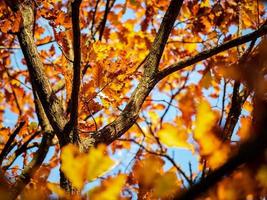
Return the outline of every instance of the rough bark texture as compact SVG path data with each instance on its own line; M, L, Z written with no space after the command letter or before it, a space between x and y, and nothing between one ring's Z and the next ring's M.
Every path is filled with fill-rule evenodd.
M144 65L144 72L140 82L130 98L130 99L125 108L116 120L102 129L92 135L93 140L91 140L94 146L101 143L109 144L118 138L122 135L133 125L137 118L140 110L145 99L157 83L158 81L156 78L158 70L159 63L167 41L170 34L175 21L180 11L183 1L179 0L172 0L165 14L160 27L157 34L155 38L149 54L146 59Z
M57 135L60 139L60 141L64 141L64 137L60 133L63 131L66 121L64 117L64 113L59 100L53 92L52 88L46 75L44 71L44 68L37 50L36 46L34 42L32 30L34 15L33 9L31 4L25 3L20 3L18 7L22 15L22 22L20 31L17 35L23 54L25 58L30 76L31 81L34 86L42 104L45 109L45 112L51 124Z

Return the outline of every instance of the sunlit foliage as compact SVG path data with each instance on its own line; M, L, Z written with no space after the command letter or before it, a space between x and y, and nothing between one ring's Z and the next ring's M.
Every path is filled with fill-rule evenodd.
M267 140L263 133L267 130L266 76L267 72L267 27L265 1L247 0L145 0L5 0L0 2L0 162L0 196L6 199L13 199L19 196L23 199L46 199L50 198L111 200L124 199L186 199L188 195L194 199L219 199L223 200L246 199L264 199L267 195L267 164L266 149ZM184 158L185 151L191 158Z

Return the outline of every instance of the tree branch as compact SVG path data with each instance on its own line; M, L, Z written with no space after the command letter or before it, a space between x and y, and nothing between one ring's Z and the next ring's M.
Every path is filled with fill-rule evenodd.
M244 85L244 87L243 92L240 92L240 82L236 80L234 83L233 92L232 98L231 105L226 121L225 125L224 126L222 138L224 140L230 140L232 136L234 129L237 123L242 110L242 107L248 97L250 93L250 92L247 86ZM249 47L239 60L239 63L245 63L255 44L256 40L255 38L251 43ZM243 95L240 94L243 93Z
M110 0L106 0L106 5L104 14L103 21L102 21L99 33L99 40L101 41L105 28L106 23L109 11L109 6Z
M267 118L267 114L263 114L258 118L262 119L256 124L257 128L252 129L254 133L253 134L258 136L241 145L237 153L232 157L223 165L209 174L198 183L193 186L186 191L177 195L175 199L182 200L195 199L212 187L222 179L226 176L229 175L241 165L252 161L258 158L265 150L267 146L266 122ZM263 101L258 101L258 105L259 109L267 109L267 103ZM259 114L259 112L256 113Z
M25 124L25 121L21 121L23 122L20 122L18 126L15 130L9 137L9 138L2 151L0 154L0 165L1 165L4 159L12 149L10 148L15 138L19 133L22 128Z
M6 163L2 168L3 170L7 170L15 161L18 157L19 156L23 153L27 151L30 143L36 136L40 134L40 131L37 131L33 134L32 134L30 138L24 143L20 146L18 146L18 147L15 151L8 159L7 165ZM35 144L34 146L36 146Z
M47 117L34 85L32 85L33 89L34 100L37 116L41 127L44 132L41 142L38 149L30 163L26 166L22 172L17 178L15 183L12 187L8 193L8 199L16 199L18 195L22 192L25 187L30 181L31 178L34 174L39 168L43 162L46 156L53 139L54 135L55 135Z
M171 158L168 154L155 152L156 151L152 151L148 149L142 144L141 144L135 140L133 139L127 139L122 138L118 139L119 141L130 142L131 142L137 145L142 149L146 151L147 153L157 156L163 157L167 159L176 169L185 179L191 186L192 183L190 179L189 179L185 173L176 163L173 158Z
M49 149L51 143L54 136L54 133L52 132L45 132L40 145L38 149L30 163L26 166L22 172L16 180L16 182L12 187L10 190L9 195L9 199L16 199L17 196L21 193L25 186L29 183L31 178L33 175L39 168L43 162Z
M235 155L232 156L227 162L217 169L212 172L204 178L198 183L193 186L186 191L182 193L177 195L175 199L184 200L197 198L200 195L204 193L226 176L228 176L242 164L247 164L255 160L263 155L267 147L267 136L266 132L267 126L266 127L267 116L267 112L261 112L267 109L267 101L265 97L266 91L264 95L260 92L257 91L257 84L252 84L251 86L255 93L255 100L253 114L253 120L252 127L250 130L250 134L252 137L247 141L240 145L240 147ZM261 71L257 69L253 69L255 72L254 76L260 77L264 80L264 75Z
M164 16L161 24L157 34L152 45L150 52L145 61L144 66L144 73L137 87L134 91L130 98L130 99L125 108L121 113L118 118L111 123L92 135L93 140L88 143L83 145L88 146L92 145L91 142L95 145L100 143L104 143L109 144L122 135L134 124L137 118L142 105L146 98L157 83L155 76L158 70L158 66L166 43L176 19L180 11L183 1L181 0L172 0Z
M203 51L200 53L194 56L187 59L171 65L161 71L157 74L157 79L160 80L173 73L177 71L185 68L198 62L202 61L215 55L219 53L229 49L245 43L260 37L266 34L267 34L267 23L265 22L259 29L253 32L237 38L229 41L221 45L208 50Z
M71 102L70 115L70 119L65 128L65 130L64 135L72 141L75 142L75 140L78 141L77 129L78 121L78 107L79 97L81 78L81 56L80 35L80 25L79 16L81 0L75 0L75 1L71 3L72 14L72 18L73 40L73 51L74 55L73 70L73 75L72 90L70 104ZM71 136L68 135L72 132L70 131L73 131Z
M25 2L16 4L15 7L11 7L12 11L13 10L18 8L20 10L22 17L22 22L20 30L17 34L18 39L23 53L26 61L32 84L35 87L42 104L45 109L46 114L53 128L56 132L58 137L59 137L60 141L64 141L64 137L62 137L61 133L66 123L66 121L64 117L64 113L63 109L60 104L60 101L54 93L53 94L52 88L46 75L44 71L44 68L37 50L34 40L32 36L33 16L34 15L32 6L26 1Z

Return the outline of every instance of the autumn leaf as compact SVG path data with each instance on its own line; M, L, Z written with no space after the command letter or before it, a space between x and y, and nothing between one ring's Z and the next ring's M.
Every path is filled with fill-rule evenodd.
M116 200L120 199L120 194L125 184L126 179L126 175L122 174L117 175L119 176L114 177L110 177L107 179L101 182L101 185L89 191L89 197L90 199L107 200Z
M253 110L253 106L251 102L247 101L246 101L243 106L243 107L247 112L251 113Z
M171 197L171 195L176 194L174 193L178 190L179 186L176 174L173 172L167 172L163 174L161 176L155 180L154 191L154 195L158 198L164 198Z
M106 146L104 145L100 145L96 148L92 148L87 156L88 158L88 170L87 179L90 181L102 175L113 167L115 163L106 153Z
M267 178L267 165L262 165L264 166L261 166L257 173L256 178L260 183L263 187L267 188L267 180L266 182Z
M169 123L165 123L161 126L163 127L157 133L159 138L162 143L169 147L187 148L191 148L191 145L187 142L188 136L186 129L178 126L175 126Z
M155 157L150 156L148 157L135 163L134 167L134 171L133 175L134 177L139 183L143 187L148 189L153 188L153 186L155 179L158 175L162 169L164 163L162 159Z
M199 104L198 109L197 107L196 124L195 126L194 137L197 139L205 138L203 136L209 131L210 131L215 122L216 118L216 115L213 113L209 104L207 101L202 100Z
M84 154L80 153L77 147L73 145L67 145L62 149L61 158L62 163L61 168L61 169L66 175L72 183L74 187L79 188L77 189L82 189L83 186L86 179L87 174L87 170L86 168L88 164L88 159L86 154Z
M3 33L6 33L10 30L12 22L8 20L6 20L1 24L1 28L0 28Z
M165 173L162 168L163 168L163 162L160 158L150 156L136 163L134 167L133 175L135 179L137 179L138 182L142 190L146 190L152 192L152 196L156 197L157 198L165 198L169 197L175 193L178 189L179 185L176 174L172 171L169 171Z
M212 78L211 71L208 69L204 74L201 80L200 79L200 84L203 88L207 89L212 86Z
M218 137L215 127L217 116L215 112L213 112L208 102L204 100L202 100L199 104L197 111L196 120L195 130L193 136L200 146L200 154L208 159L208 163L212 168L216 168L222 164L223 164L225 160L227 160L230 150L227 144L223 144L221 140Z
M102 175L106 172L112 167L114 166L114 161L108 156L107 156L105 152L106 148L104 145L100 145L96 148L92 148L88 154L82 153L79 150L76 146L70 144L63 148L61 155L62 164L61 169L71 181L74 187L78 189L82 189L84 185L85 181L91 181L96 178Z
M191 126L192 122L192 117L195 113L196 112L196 108L194 96L192 91L187 91L181 98L179 101L180 109L182 113L182 118L185 124L189 127Z

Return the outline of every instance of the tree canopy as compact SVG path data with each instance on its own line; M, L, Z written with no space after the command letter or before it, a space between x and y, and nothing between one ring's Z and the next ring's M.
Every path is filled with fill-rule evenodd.
M267 195L267 159L266 155L267 139L267 86L267 20L265 1L252 0L71 0L0 0L0 166L0 196L4 199L47 199L51 198L115 200L120 199L219 199L224 200L247 199L264 199Z

